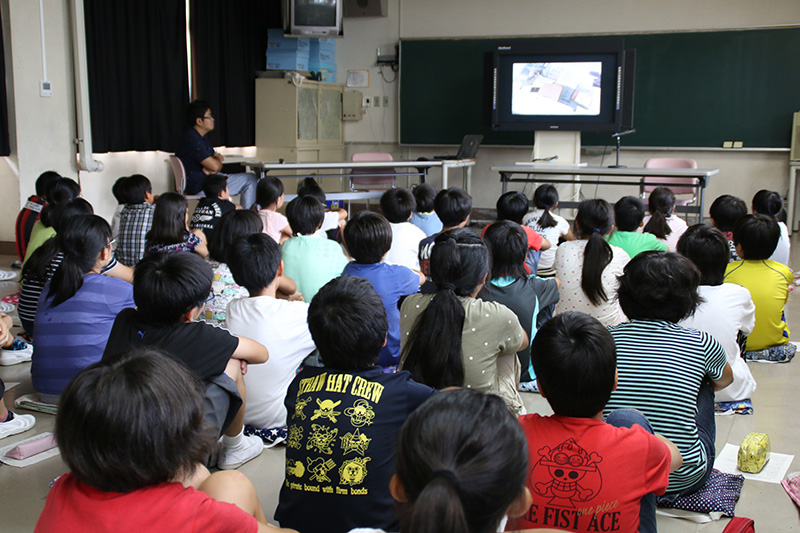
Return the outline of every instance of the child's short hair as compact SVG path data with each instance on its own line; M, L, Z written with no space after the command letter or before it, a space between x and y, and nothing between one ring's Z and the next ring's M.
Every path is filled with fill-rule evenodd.
M691 260L701 273L701 285L719 285L723 283L725 271L730 258L730 249L728 241L719 229L701 223L688 227L677 243L677 252Z
M360 370L372 367L377 361L388 331L388 322L383 302L367 279L344 275L333 279L320 289L311 302L308 313L308 327L325 366L342 370Z
M227 187L227 176L220 174L210 174L204 178L202 187L205 197L211 199L216 199Z
M343 234L344 245L349 255L359 264L372 264L380 262L391 247L393 234L388 220L380 214L368 211L361 211L352 217L345 227Z
M228 260L227 264L236 283L246 288L251 295L259 293L271 284L275 279L281 259L281 253L280 246L269 236L263 233L254 233L245 237L241 237L229 245L227 254Z
M520 225L509 220L502 220L489 226L484 235L484 239L491 253L492 260L491 279L509 276L516 278L528 276L524 266L528 248L528 240L526 234Z
M260 179L256 187L256 203L263 209L275 204L284 193L284 186L280 179L273 176L267 176L261 179Z
M438 191L432 184L426 182L411 188L416 202L416 211L422 213L428 213L434 211L434 201Z
M149 179L145 176L141 174L135 174L128 177L126 183L126 189L128 187L129 201L125 203L134 204L140 204L145 202L145 197L147 194L152 192L152 185Z
M399 188L397 189L389 189L381 196L380 205L384 215L389 222L394 223L398 223L407 222L416 208L416 201L410 191L406 189Z
M298 197L307 196L311 196L317 199L319 202L324 204L326 200L326 196L324 190L319 185L313 177L306 177L298 183L297 192Z
M639 254L626 265L619 279L618 298L622 310L630 320L641 319L664 320L675 323L693 314L702 300L697 291L700 281L700 272L689 259L676 253L652 251L646 251Z
M500 196L496 202L497 220L509 220L521 224L524 217L528 210L529 205L527 197L521 192L509 191Z
M39 175L35 183L36 196L43 198L47 197L49 188L62 177L55 171L50 170L44 172Z
M642 200L634 196L624 196L614 204L614 208L615 224L617 229L621 231L632 232L636 231L639 227L643 220L645 215L645 208Z
M780 228L777 222L773 217L768 215L758 214L754 215L746 215L738 219L733 228L733 243L740 245L742 250L742 259L749 260L767 260L774 252L780 239Z
M122 177L118 178L112 186L112 193L116 200L118 204L124 205L128 203L128 197L125 184L128 179L127 175Z
M581 418L590 418L602 411L609 399L614 387L616 374L616 348L613 338L607 329L597 319L580 312L565 312L550 319L540 328L533 341L531 351L532 363L542 392L556 415Z
M397 449L397 478L407 498L397 507L402 531L496 532L500 522L508 510L525 491L525 480L528 470L528 445L521 427L499 396L467 389L459 389L434 395L409 415L400 433Z
M210 238L208 244L209 255L212 259L221 263L228 263L227 255L228 249L231 243L238 239L263 230L263 224L260 218L256 212L249 210L232 210L223 215L219 221Z
M467 192L459 188L453 187L447 189L441 190L437 195L434 201L434 208L437 215L445 228L454 227L467 220L472 210L472 198Z
M183 315L194 308L201 306L207 299L211 290L213 279L213 273L210 265L197 254L180 252L155 252L144 257L136 266L134 273L134 284L133 295L136 306L142 319L153 325L159 326L177 324Z
M321 225L324 220L325 212L323 204L313 196L298 196L287 205L286 211L286 215L293 232L297 235L313 235Z
M118 355L92 365L77 374L61 395L55 426L55 434L62 458L79 481L104 492L127 492L174 480L177 476L190 474L216 447L216 439L204 420L204 407L201 383L182 365L165 353L152 348L142 348Z
M783 199L779 193L775 191L771 191L766 189L762 189L755 194L752 201L752 208L754 213L772 216L777 218L783 209Z
M747 207L744 201L737 197L725 194L720 196L714 200L710 207L710 216L713 220L714 224L720 231L727 232L731 232L737 220L747 214Z

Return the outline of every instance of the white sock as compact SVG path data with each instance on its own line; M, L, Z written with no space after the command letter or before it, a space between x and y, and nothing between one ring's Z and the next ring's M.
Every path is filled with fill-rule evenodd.
M235 448L240 446L244 441L243 429L235 436L223 435L222 439L222 443L224 447L229 448Z

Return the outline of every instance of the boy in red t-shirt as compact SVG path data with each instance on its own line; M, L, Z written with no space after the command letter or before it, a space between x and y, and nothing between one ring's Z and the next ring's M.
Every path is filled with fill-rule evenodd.
M568 312L554 317L539 330L532 347L532 361L542 395L547 398L555 414L547 417L536 414L519 417L529 445L530 468L527 483L532 495L532 505L523 516L510 520L508 530L550 527L572 531L656 531L654 494L664 494L669 482L669 473L681 467L682 459L677 447L669 440L653 432L647 419L638 411L627 409L615 410L603 421L602 411L616 385L616 360L614 340L598 320L581 313Z
M24 259L34 223L40 218L41 211L46 203L47 192L52 185L62 177L56 171L44 171L37 179L35 185L36 194L29 197L26 203L20 211L15 223L15 236L17 254L21 262Z

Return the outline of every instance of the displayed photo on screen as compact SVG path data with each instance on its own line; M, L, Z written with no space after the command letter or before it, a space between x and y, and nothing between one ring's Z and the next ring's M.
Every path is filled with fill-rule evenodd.
M602 61L590 62L513 62L511 109L512 115L537 116L597 116L600 112Z

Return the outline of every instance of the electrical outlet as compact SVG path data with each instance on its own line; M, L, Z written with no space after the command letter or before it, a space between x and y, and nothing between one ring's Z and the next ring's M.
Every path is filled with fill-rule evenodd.
M383 106L385 107L389 107L389 96L383 96Z
M374 108L375 107L380 107L381 103L381 101L380 96L375 96L373 99Z

